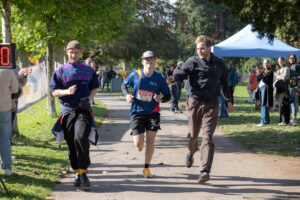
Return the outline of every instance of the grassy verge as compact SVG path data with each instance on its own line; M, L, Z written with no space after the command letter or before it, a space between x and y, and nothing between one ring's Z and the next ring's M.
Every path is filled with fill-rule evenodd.
M67 166L68 160L66 144L59 148L55 139L50 131L52 127L57 119L57 116L47 116L46 111L46 103L45 99L19 114L18 115L18 119L20 134L21 134L19 138L13 138L12 154L16 157L13 161L13 170L15 174L9 177L3 176L3 172L0 174L8 189L15 199L45 199L51 192L56 182L67 173ZM98 125L106 114L106 110L103 104L96 100L97 105L92 107L96 122ZM8 197L3 189L0 193L0 199L8 199ZM60 111L60 107L58 102L56 102L58 114Z
M296 147L300 147L300 126L278 126L279 120L279 114L278 110L270 110L270 125L262 127L258 127L255 125L260 123L260 110L254 110L254 104L250 104L246 103L247 98L248 100L247 86L237 86L235 90L235 97L234 112L230 114L229 118L220 119L218 123L218 127L225 132L231 135L235 139L239 141L252 150L256 152L267 154L289 156L295 157L300 155L300 151L296 151ZM185 98L181 100L180 106L185 106ZM297 118L299 119L299 113ZM300 121L298 119L298 124Z

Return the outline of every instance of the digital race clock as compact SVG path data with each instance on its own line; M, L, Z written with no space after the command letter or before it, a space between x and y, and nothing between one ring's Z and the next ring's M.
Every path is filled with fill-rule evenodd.
M14 43L9 43L11 44L0 44L0 68L5 69L15 69L16 67L16 60L15 56L16 46Z

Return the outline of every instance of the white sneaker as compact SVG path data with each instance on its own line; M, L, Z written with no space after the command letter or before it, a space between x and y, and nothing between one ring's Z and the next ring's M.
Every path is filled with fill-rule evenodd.
M255 126L260 127L265 126L265 124L260 124L262 123L258 124Z
M277 124L280 126L286 126L288 124L284 122L282 122Z
M290 122L291 125L296 126L297 125L296 120L291 119Z
M4 175L9 176L13 174L13 171L9 169L5 169L4 171Z

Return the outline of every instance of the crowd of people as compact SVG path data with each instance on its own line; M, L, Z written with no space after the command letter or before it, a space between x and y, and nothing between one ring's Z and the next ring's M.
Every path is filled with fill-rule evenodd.
M251 76L251 84L258 85L256 89L252 90L250 94L252 96L255 90L255 96L256 102L261 108L261 122L256 126L264 126L270 123L269 109L273 107L275 101L279 104L279 121L278 125L282 126L287 125L297 125L296 119L298 107L299 97L300 66L297 63L297 59L295 54L291 54L287 60L287 63L284 57L279 57L278 60L279 70L272 69L270 60L264 58L263 65L263 70L256 66L256 77L257 83L253 79ZM254 87L250 88L254 89ZM250 78L249 81L250 84Z

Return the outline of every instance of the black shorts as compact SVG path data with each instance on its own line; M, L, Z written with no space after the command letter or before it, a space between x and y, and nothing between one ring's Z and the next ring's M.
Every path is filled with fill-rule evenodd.
M160 113L156 112L158 113L148 114L147 115L141 114L135 114L137 113L132 114L131 118L130 119L130 127L132 130L131 135L135 135L142 134L146 131L150 130L151 131L158 131L156 130L160 129Z

